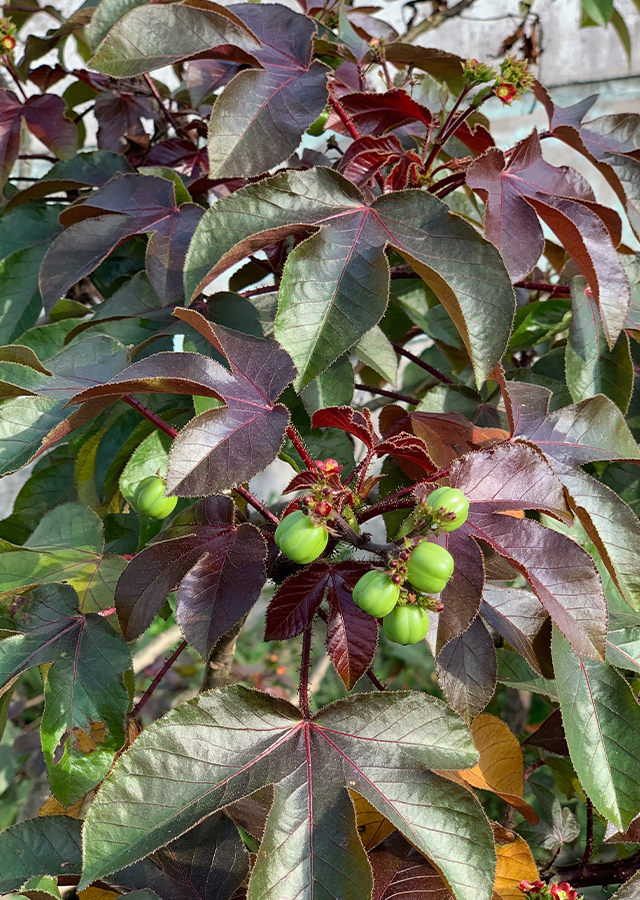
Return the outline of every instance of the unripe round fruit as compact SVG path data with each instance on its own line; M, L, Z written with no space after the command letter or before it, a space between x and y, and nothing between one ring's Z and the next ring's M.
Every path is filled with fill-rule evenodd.
M383 620L383 631L388 640L401 644L413 644L424 640L429 629L429 616L426 610L411 604L396 606Z
M133 505L137 511L155 519L164 519L172 513L176 506L178 497L165 497L166 482L158 476L148 476L139 483L135 491Z
M361 577L354 587L353 594L353 599L357 606L374 617L384 617L394 609L400 596L400 587L391 580L388 575L383 572L372 570Z
M436 517L441 531L450 532L460 527L467 520L469 509L469 501L461 490L448 487L441 487L432 492L426 500L428 510Z
M430 594L440 593L446 585L454 569L454 561L452 556L444 547L423 540L413 551L407 565L407 577L411 584L420 591Z
M326 547L328 540L328 534L324 527L315 524L311 519L300 510L296 510L285 517L278 526L274 534L275 541L280 549L289 559L300 564L307 564L319 557Z

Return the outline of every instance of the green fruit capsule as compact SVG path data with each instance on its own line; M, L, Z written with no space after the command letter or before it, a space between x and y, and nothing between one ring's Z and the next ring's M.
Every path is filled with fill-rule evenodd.
M467 520L469 509L469 501L461 490L448 487L441 487L432 492L427 499L427 508L435 518L441 531L450 532L460 527Z
M307 128L307 133L313 136L319 136L323 133L325 124L329 116L329 110L328 107L323 110L315 121Z
M375 617L383 617L390 613L397 604L400 594L400 586L395 584L388 575L383 572L372 570L361 577L354 587L353 594L353 600L362 610Z
M172 513L176 506L178 497L165 497L166 482L158 476L150 476L143 479L138 485L135 491L133 505L138 512L156 519L164 519Z
M446 585L454 570L454 561L452 556L445 548L433 543L423 541L413 550L407 564L407 576L409 581L417 590L430 594L440 593Z
M275 542L283 553L291 560L300 564L307 564L318 558L326 547L328 540L328 533L324 527L317 525L302 511L296 510L285 517L278 526L275 532Z
M424 640L429 629L429 617L427 611L414 605L395 606L395 608L383 618L383 630L386 637L391 641L402 644L413 644Z

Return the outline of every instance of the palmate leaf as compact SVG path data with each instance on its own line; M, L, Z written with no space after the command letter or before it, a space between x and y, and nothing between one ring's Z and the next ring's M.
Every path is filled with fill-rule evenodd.
M295 370L287 353L276 342L248 336L211 323L194 311L179 309L175 314L199 331L212 346L227 358L231 371L209 358L196 353L178 352L160 353L133 364L117 378L75 396L72 403L142 391L177 393L225 400L225 406L204 412L190 421L173 442L167 477L167 492L179 496L200 496L226 490L262 471L274 459L281 448L289 418L287 408L274 402L295 376Z
M205 694L172 711L161 722L150 726L121 758L95 798L85 821L83 885L135 861L181 834L214 811L268 784L275 784L275 796L249 887L249 900L260 897L350 900L368 900L371 889L370 869L357 833L354 809L346 788L361 794L434 862L458 900L490 900L495 864L491 830L477 801L468 791L428 771L432 768L465 768L478 758L468 730L457 716L428 695L414 693L361 695L333 704L308 721L289 703L237 686Z
M389 268L383 251L387 245L395 247L435 292L456 325L470 353L478 383L482 383L501 356L508 341L514 310L512 287L498 253L467 224L450 214L445 204L425 192L413 190L382 195L369 204L355 186L330 169L316 168L303 172L289 171L245 188L217 202L203 217L190 246L185 267L185 283L188 296L201 290L220 273L268 244L304 230L316 232L289 254L281 284L275 336L292 357L299 371L298 387L304 387L376 325L384 313L389 295Z
M506 388L507 411L513 436L526 438L540 448L568 492L570 506L599 552L605 565L629 603L637 609L640 603L640 548L637 540L630 539L630 535L640 535L640 523L634 513L613 491L577 468L581 464L601 460L638 459L640 452L618 407L602 394L547 415L550 392L539 386L510 382Z
M529 445L504 443L491 448L470 453L453 464L451 471L451 484L465 492L471 504L467 523L447 537L447 544L457 563L450 584L443 593L444 610L440 617L443 636L438 636L439 646L454 633L459 633L466 615L469 622L481 604L476 586L483 581L481 554L469 554L469 541L480 541L490 546L523 575L542 604L573 644L588 656L603 659L606 630L606 607L600 579L590 556L571 540L531 520L506 514L510 511L533 509L547 512L565 521L570 521L562 483L540 451Z
M371 664L377 646L378 630L375 619L355 605L352 598L352 591L360 577L371 568L363 562L346 561L333 565L317 563L286 580L276 592L267 610L265 640L286 640L299 634L310 625L321 602L326 598L330 608L327 624L327 651L346 687L350 690Z
M48 310L81 278L95 270L116 247L136 234L151 233L146 256L147 271L152 285L162 300L167 303L182 295L182 269L189 242L203 213L201 207L192 203L177 204L174 184L167 179L153 175L117 175L81 205L70 208L61 217L66 230L54 240L42 263L39 279L43 303Z
M630 297L628 278L616 252L621 236L621 220L612 210L595 203L591 187L576 171L566 167L556 168L543 160L538 135L534 133L519 143L507 162L501 150L493 148L471 164L467 174L467 184L486 201L485 234L501 251L513 281L524 278L537 262L543 250L544 240L539 217L551 228L574 260L589 283L601 313L604 331L609 344L613 345L622 327L629 307ZM520 236L518 240L513 239L514 233Z
M451 895L437 870L398 833L396 831L371 852L370 861L374 877L374 887L371 900L414 900L419 897L423 900L451 900Z
M598 811L620 829L625 829L640 810L640 785L635 775L638 743L640 739L640 706L626 681L609 665L582 658L575 654L556 630L552 644L553 660L567 742L574 767L584 789Z
M77 596L71 586L55 584L36 588L31 599L19 609L15 634L0 641L0 689L19 674L36 665L51 663L45 682L45 710L41 727L42 745L53 793L66 807L81 798L105 776L111 765L115 753L124 743L124 718L129 698L124 682L124 672L131 667L130 653L123 639L104 618L92 613L84 615L79 609Z
M185 637L205 660L216 641L247 613L258 598L266 577L264 566L267 550L264 539L256 527L248 523L236 525L234 521L234 504L230 498L217 496L200 501L190 516L193 521L169 528L133 558L119 579L116 590L115 601L122 630L127 640L133 640L144 632L162 606L169 593L180 583L176 597L176 618Z
M246 69L237 75L217 100L209 121L208 152L211 175L221 179L236 176L245 178L262 174L288 158L296 149L304 132L321 113L327 101L326 77L328 70L324 64L312 58L312 40L317 26L312 20L279 4L273 4L267 7L254 4L240 4L229 7L248 27L261 44L260 48L250 51L262 68Z

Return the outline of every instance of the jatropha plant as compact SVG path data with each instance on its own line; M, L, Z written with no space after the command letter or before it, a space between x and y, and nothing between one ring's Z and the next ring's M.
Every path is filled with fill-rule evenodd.
M618 900L634 898L639 880L640 479L638 467L639 255L640 115L589 116L595 97L561 109L516 55L493 66L412 44L366 7L264 4L101 2L56 19L48 34L23 36L36 4L6 7L0 40L7 85L0 92L2 207L0 222L0 475L31 465L0 532L0 892L29 897L62 896L225 900L339 900L589 898L593 886L620 886ZM496 146L483 105L509 103L530 92L546 110L549 126L505 150ZM587 178L553 160L559 141L586 157L620 199L625 217L598 202ZM67 44L87 61L86 68L69 68Z

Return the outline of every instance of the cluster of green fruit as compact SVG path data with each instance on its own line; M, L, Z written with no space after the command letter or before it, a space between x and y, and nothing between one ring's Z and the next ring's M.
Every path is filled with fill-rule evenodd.
M383 619L383 629L387 639L404 644L417 643L425 638L429 627L428 608L434 608L432 595L441 593L453 573L454 561L450 553L440 545L421 539L415 545L409 540L405 541L405 547L387 564L387 571L371 570L360 578L353 591L354 602L362 609L374 617ZM275 540L281 551L292 560L301 564L307 564L318 558L327 546L328 532L323 516L322 504L316 504L314 516L310 516L299 510L292 512L282 520L275 532ZM443 487L435 490L426 499L423 512L428 520L430 533L451 532L466 522L470 503L461 490ZM407 580L415 592L410 592L402 587ZM326 503L328 515L332 508Z

